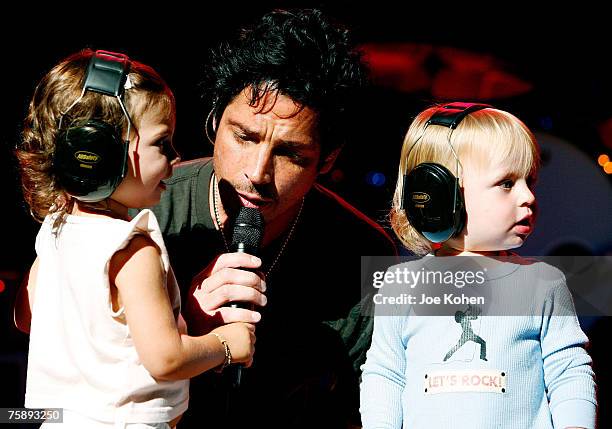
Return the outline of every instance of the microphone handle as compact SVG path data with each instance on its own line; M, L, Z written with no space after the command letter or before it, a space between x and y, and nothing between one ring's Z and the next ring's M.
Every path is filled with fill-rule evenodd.
M235 365L232 365L226 369L230 378L232 387L235 389L239 388L241 384L243 365L239 364ZM242 242L238 242L236 243L232 243L232 249L234 252L245 253L256 255L260 252L258 248L254 248ZM230 308L241 308L253 310L255 305L243 302L234 302L230 304ZM255 271L248 268L240 268L241 270L248 271Z
M226 370L230 379L232 387L235 389L240 387L241 383L242 374L243 366L242 364L230 365ZM252 310L254 306L246 303L235 302L230 305L231 308L243 308Z

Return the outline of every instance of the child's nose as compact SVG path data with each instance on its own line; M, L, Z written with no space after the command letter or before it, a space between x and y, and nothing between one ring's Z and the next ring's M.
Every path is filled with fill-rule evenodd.
M524 185L521 198L521 206L525 205L530 206L534 204L536 199L534 194L527 184L524 184Z
M173 165L179 162L180 162L180 156L171 142L168 142L163 144L162 149L163 153L168 159L171 165Z

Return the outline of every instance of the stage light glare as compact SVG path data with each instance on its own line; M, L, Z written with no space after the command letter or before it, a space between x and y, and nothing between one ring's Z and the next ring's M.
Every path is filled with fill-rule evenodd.
M603 167L604 165L610 161L609 156L606 154L600 154L598 158L598 164Z

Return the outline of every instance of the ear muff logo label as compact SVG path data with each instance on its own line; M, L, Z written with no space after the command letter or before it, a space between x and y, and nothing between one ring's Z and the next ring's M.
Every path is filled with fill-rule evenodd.
M86 151L79 151L75 153L75 159L82 163L89 164L96 164L100 161L101 157L98 155L92 152Z
M424 208L424 204L428 202L431 198L430 195L424 192L413 192L411 195L411 199L414 204L416 208Z

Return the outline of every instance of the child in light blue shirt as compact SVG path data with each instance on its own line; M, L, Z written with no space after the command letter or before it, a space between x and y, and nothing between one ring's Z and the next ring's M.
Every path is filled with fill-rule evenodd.
M411 125L404 141L391 219L393 229L407 248L416 254L431 256L402 266L413 270L439 268L446 262L475 257L486 273L486 286L494 298L484 314L482 305L460 303L454 311L423 314L423 305L377 305L372 344L363 367L360 408L364 428L594 428L596 415L595 383L590 358L584 348L588 340L578 324L572 299L562 273L552 266L510 254L508 250L520 247L533 230L535 199L532 189L537 173L539 156L534 136L520 120L510 114L487 105L454 103L422 111ZM397 284L382 287L388 296ZM506 314L493 310L495 306L507 308Z

